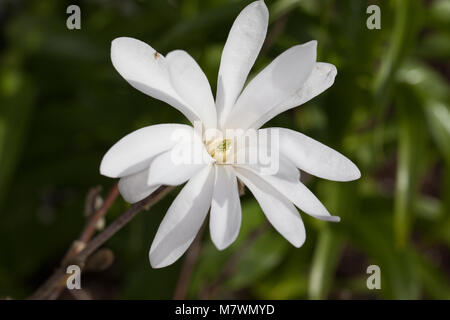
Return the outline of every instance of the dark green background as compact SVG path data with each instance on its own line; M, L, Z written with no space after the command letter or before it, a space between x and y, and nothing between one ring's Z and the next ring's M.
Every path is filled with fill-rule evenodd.
M362 171L362 178L356 182L343 183L321 180L304 174L302 178L333 214L343 218L339 224L317 221L303 214L308 238L302 248L296 249L270 227L249 246L213 298L269 298L278 299L329 298L450 299L450 110L449 106L450 48L450 1L388 0L378 1L345 0L266 0L270 13L268 38L252 73L259 71L286 48L314 39L318 40L318 60L335 64L338 70L335 84L323 94L302 106L279 115L270 124L296 129L338 150L354 161ZM215 89L221 51L234 18L249 1L214 0L90 1L60 1L52 0L16 1L0 0L0 297L25 298L51 273L84 224L84 202L89 188L101 184L105 194L115 181L99 175L99 164L104 153L122 136L140 127L158 123L187 121L176 110L135 90L120 77L111 64L109 54L111 40L120 36L134 37L147 42L164 55L172 49L185 49L196 59ZM176 192L172 193L148 212L143 212L106 244L115 254L114 264L106 271L83 273L82 288L93 298L171 298L183 260L161 270L152 270L148 261L148 251L157 227ZM243 225L238 240L222 253L213 247L207 230L204 235L202 251L191 281L188 298L198 298L205 287L215 280L229 257L247 243L249 234L264 222L265 217L248 191L243 200ZM381 7L381 30L366 29L366 6L375 3ZM82 17L81 30L67 30L66 6L80 4ZM372 263L381 267L382 290L368 290L366 269ZM118 216L128 205L120 198L107 215L107 223Z

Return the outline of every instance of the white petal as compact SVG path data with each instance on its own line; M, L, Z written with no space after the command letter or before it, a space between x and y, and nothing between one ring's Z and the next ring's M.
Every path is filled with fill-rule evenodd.
M216 172L214 190L211 207L210 218L210 230L211 238L216 247L220 250L224 249L234 242L238 235L241 224L241 208L238 189L237 180L233 169L229 166L218 166L216 168Z
M159 53L149 45L139 40L125 37L113 39L111 46L111 59L115 68L126 81L135 88L150 96L163 101L174 107L184 114L192 123L201 118L196 113L177 93L172 85L167 62L163 55Z
M246 87L238 99L225 123L225 128L237 128L246 129L252 127L258 120L263 115L270 112L274 108L294 94L300 88L301 88L310 75L316 62L316 55L317 41L310 41L310 42L292 47L281 54L274 60L251 81Z
M103 158L100 167L100 174L110 177L121 177L133 174L147 168L152 157L171 148L182 139L193 135L193 130L190 126L178 124L160 124L141 128L125 136L109 149Z
M285 111L305 103L321 93L333 85L335 78L337 74L337 70L335 66L327 63L317 62L315 65L311 74L307 80L301 88L285 101L284 101L276 107L272 109L267 113L263 115L253 124L252 128L259 128L272 118Z
M268 183L260 177L252 172L243 168L235 167L234 169L238 178L248 187L258 202L262 210L271 224L273 225L276 230L292 244L297 247L300 247L304 242L306 237L304 225L300 216L296 209L290 201Z
M143 171L121 178L118 185L119 190L122 196L126 201L130 203L134 203L144 199L161 186L159 185L148 186L147 183L148 170L143 170Z
M256 166L245 166L245 168L259 175L259 176L282 194L301 210L310 215L316 218L323 220L336 222L340 221L340 218L336 216L331 216L327 209L324 206L317 198L304 184L300 182L300 171L293 165L291 161L284 158L285 157L280 157L279 168L278 172L272 175L266 174L260 174L261 170Z
M198 115L207 128L215 128L217 119L215 104L210 85L206 76L196 62L187 52L180 50L170 52L166 57L166 60L168 64L172 83L176 91L179 95Z
M279 146L280 154L288 159L297 167L315 176L330 180L339 181L350 181L360 178L361 174L356 165L347 158L338 152L315 140L299 132L293 130L282 128L269 128L259 130L278 130L279 136Z
M218 77L217 92L216 102L219 119L223 121L233 106L237 98L241 92L248 75L256 59L263 44L266 35L268 23L269 13L264 1L255 1L242 10L234 22L229 34L223 50Z
M201 171L188 182L181 191L173 202L160 225L152 244L149 254L150 262L153 268L161 268L169 265L173 263L185 252L192 242L199 230L210 208L214 182L214 173L213 166L209 166Z
M208 164L212 162L212 158L210 157L202 143L196 144L195 145L184 143L180 143L172 149L157 156L151 161L149 168L148 181L148 185L170 185L174 186L182 184L192 177ZM191 149L198 148L196 153L199 154L198 159L194 159L192 153L196 151Z

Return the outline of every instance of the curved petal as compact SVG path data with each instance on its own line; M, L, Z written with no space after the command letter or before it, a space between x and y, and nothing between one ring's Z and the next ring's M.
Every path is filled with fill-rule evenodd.
M214 189L211 206L210 219L210 230L211 238L216 247L220 250L224 249L234 242L238 235L241 224L241 207L236 176L233 170L230 166L216 166L216 171Z
M151 246L149 254L150 262L153 268L161 268L169 265L175 262L187 249L193 241L201 226L206 216L211 203L214 181L214 173L213 166L209 166L201 171L188 182L181 191L173 202L161 223Z
M120 192L122 196L126 201L130 203L134 203L144 199L161 186L159 185L148 186L147 183L148 170L143 170L143 171L124 177L119 180L118 187Z
M327 63L317 62L314 67L312 73L301 88L285 101L261 116L252 126L254 128L259 128L272 118L285 111L303 104L315 97L333 85L337 73L337 69L334 65Z
M300 88L301 88L310 75L316 62L316 55L317 41L310 41L310 42L292 47L281 54L275 59L250 82L239 97L229 116L224 122L226 128L235 128L246 129L252 127L258 120L261 116L267 113L294 94Z
M168 64L164 56L147 44L139 40L126 37L121 37L113 40L111 46L111 59L114 67L125 80L136 89L150 96L163 101L174 107L184 114L192 123L200 118L192 108L178 95L171 82L169 71Z
M125 136L109 149L103 158L100 167L100 174L113 178L118 177L122 177L136 173L147 168L152 157L171 148L182 139L193 135L193 128L187 125L175 124L160 124L141 128Z
M296 247L300 247L304 242L306 237L304 225L300 216L296 209L290 201L263 179L249 170L243 168L235 167L234 169L238 178L248 187L258 202L261 208L269 221L280 234Z
M210 85L207 78L197 63L187 52L180 50L176 50L167 54L166 58L169 68L170 77L174 88L178 94L198 115L206 128L215 128L217 121L215 104Z
M151 162L149 167L147 185L170 185L174 186L179 185L185 182L214 160L210 157L202 143L188 144L190 143L181 143L172 149L156 156ZM195 155L199 155L196 158Z
M227 39L222 54L218 78L216 103L219 121L223 121L233 106L237 98L241 92L248 75L257 57L265 39L267 30L269 14L264 1L255 1L242 10L234 22Z
M338 152L315 140L299 132L284 128L269 128L259 130L278 130L279 138L279 146L280 154L288 159L298 168L318 177L330 180L339 181L350 181L360 178L361 174L356 165L347 158Z
M339 222L340 218L337 216L331 216L327 209L325 207L317 198L300 180L300 172L289 160L283 157L280 157L279 169L277 173L272 175L266 174L258 174L261 170L254 166L245 166L245 168L259 175L259 176L282 194L296 206L301 210L310 215L318 219L328 221Z

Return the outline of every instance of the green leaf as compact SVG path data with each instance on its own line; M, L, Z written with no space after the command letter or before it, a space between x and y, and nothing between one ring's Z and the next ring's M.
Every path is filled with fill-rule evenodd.
M410 237L412 222L412 207L414 198L418 188L419 161L422 159L416 155L422 153L424 149L423 128L420 111L413 102L399 95L397 98L397 102L399 125L398 148L397 158L397 169L394 218L394 227L396 239L396 244L398 248L404 248Z
M309 280L308 295L310 299L324 299L326 298L333 281L335 269L339 260L342 248L344 243L342 237L338 234L325 227L320 233L314 254L311 266L311 270Z

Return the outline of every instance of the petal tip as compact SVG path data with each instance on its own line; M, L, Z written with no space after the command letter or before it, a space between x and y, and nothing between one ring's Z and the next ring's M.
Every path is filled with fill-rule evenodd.
M298 248L302 247L302 246L305 242L306 238L298 238L300 239L296 239L296 240L291 242L291 243L294 247Z
M315 50L317 50L318 42L317 40L312 40L310 41L309 41L303 44L303 46L311 47Z
M345 182L357 180L361 177L361 172L357 166L350 160L348 158L346 159L348 162L347 167L345 171L345 174L342 180L340 181Z
M155 269L159 269L165 267L162 265L157 264L154 260L153 262L153 260L150 254L149 259L149 261L152 268Z
M220 251L226 250L225 249L229 246L227 245L222 243L220 244L215 241L212 241L216 248Z
M236 235L229 239L228 238L228 242L225 238L223 239L218 239L220 238L216 235L215 237L212 233L211 236L211 240L215 247L220 251L222 251L226 249L236 240L238 233L236 233Z
M112 178L117 178L116 174L114 174L113 170L109 167L107 159L107 153L103 158L100 164L99 171L101 175Z
M313 40L300 44L295 45L289 49L300 50L305 50L305 49L317 51L317 47L318 43L317 40Z
M113 39L111 42L111 51L112 51L118 47L120 45L125 42L136 41L140 41L138 40L133 38L127 37L120 37Z
M326 63L329 69L327 73L326 74L326 80L327 78L330 83L330 87L334 82L334 80L337 75L337 69L335 65L328 63ZM321 62L320 64L322 64Z
M257 6L261 6L267 9L267 7L264 0L257 0L259 1L255 1L254 0L253 5Z
M124 37L120 37L113 39L111 42L111 48L116 46Z
M161 260L163 261L158 261L154 256L152 253L152 251L150 248L149 256L149 260L150 264L153 269L159 269L163 268L173 263L173 262L171 263L170 260L168 264L167 261Z
M357 179L361 178L361 172L358 167L354 164L352 162L353 166L354 166L349 178L349 181L359 180Z
M335 222L337 223L341 221L341 218L338 216L331 216L329 220L331 222Z
M264 16L268 18L269 14L269 9L268 11L267 5L266 5L264 0L257 0L259 1L254 1L254 2L249 4L248 7L249 8L253 7L257 9L261 10L261 12Z
M99 169L100 174L106 176L105 168L104 167L103 162L101 162Z

